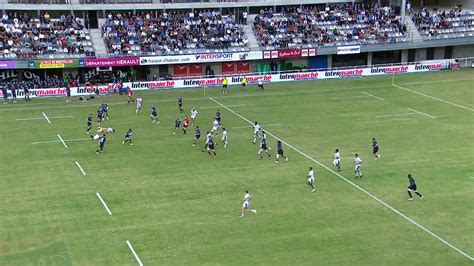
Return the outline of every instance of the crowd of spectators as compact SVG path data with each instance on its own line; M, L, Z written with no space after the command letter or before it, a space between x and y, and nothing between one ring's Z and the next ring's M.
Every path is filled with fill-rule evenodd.
M273 13L272 8L262 9L256 17L254 21L254 30L261 47L269 47L278 48L295 47L307 45L312 45L319 46L341 44L380 43L406 41L407 31L406 27L401 20L390 7L386 7L378 6L377 3L358 3L353 5L348 3L344 4L309 6L304 6L296 8L290 7L288 8L284 7L277 13Z
M22 58L39 57L48 58L53 57L57 58L64 57L70 57L74 55L90 56L94 55L94 51L88 30L84 26L80 19L71 15L62 14L59 18L55 19L51 18L48 12L44 13L40 18L34 18L26 14L20 14L16 13L3 13L0 24L0 56L4 58Z
M159 11L112 13L108 14L106 21L102 26L103 35L108 53L117 55L124 54L136 54L140 53L151 54L170 54L192 52L185 50L212 49L225 50L231 48L241 48L246 47L248 41L244 33L242 26L236 23L233 14L229 14L223 15L219 10L195 10L193 11L167 11L163 12Z
M413 13L412 18L420 33L426 37L430 38L445 37L470 37L474 36L474 12L462 9L462 6L457 6L448 11L435 8L431 11L427 8L423 8L420 12Z

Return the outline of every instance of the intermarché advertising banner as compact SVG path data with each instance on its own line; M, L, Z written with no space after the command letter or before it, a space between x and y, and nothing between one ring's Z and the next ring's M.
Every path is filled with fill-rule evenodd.
M42 59L40 60L29 60L28 63L28 68L33 69L42 69L61 68L75 68L84 67L85 65L85 59Z

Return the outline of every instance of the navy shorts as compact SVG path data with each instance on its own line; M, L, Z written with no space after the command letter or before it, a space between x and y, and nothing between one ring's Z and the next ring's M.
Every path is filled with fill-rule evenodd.
M379 148L380 147L373 147L373 152L374 154L378 152Z

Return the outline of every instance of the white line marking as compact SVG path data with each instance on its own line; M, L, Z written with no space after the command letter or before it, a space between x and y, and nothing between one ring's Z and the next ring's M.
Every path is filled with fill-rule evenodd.
M112 216L112 212L111 211L101 196L97 191L96 194L102 204L110 216L111 214Z
M303 156L315 163L319 165L323 168L345 181L357 189L381 204L400 216L411 223L415 225L430 235L461 254L471 260L474 260L474 258L469 255L445 240L410 218L396 209L375 196L363 188L348 179L340 174L336 172L327 166L313 158L308 155L285 141L274 135L270 132L266 131L267 134L277 140L279 140L284 144ZM250 124L253 122L246 118L212 98L209 99L235 115L246 121Z
M429 95L419 92L403 87L399 86L394 84L393 86L416 94L433 99L439 101L455 106L471 111L474 111L474 109L458 104L448 101L442 99Z
M31 144L40 144L55 143L62 142L59 140L52 140L50 141L45 141L35 142L31 142ZM66 142L84 141L90 141L91 139L92 138L89 138L85 139L77 139L63 140Z
M51 122L47 116L43 111L42 113L44 117L47 121L50 125L51 123Z
M86 174L82 167L81 166L77 160L75 163L76 165L84 176L86 176Z
M263 125L260 126L264 127L276 127L283 126L283 124L267 124ZM232 127L232 129L241 129L246 128L251 129L254 127L250 126L240 126L236 127Z
M17 121L21 121L36 120L44 119L44 117L40 117L36 118L24 118L16 119ZM74 116L58 116L54 117L49 117L49 119L67 118L71 118Z
M198 108L200 109L214 109L220 107L218 106L207 106L203 107ZM241 104L237 105L230 105L230 107L242 107L247 105L245 104Z
M369 93L362 91L361 93L365 94L371 97L373 97L380 100L384 101L384 99L382 98Z
M139 266L143 266L143 264L135 251L131 244L129 240L126 240L126 245L127 243L128 247L132 253L138 263Z
M371 96L349 96L347 97L334 97L329 99L333 100L348 99L363 98L367 98Z
M390 117L405 116L414 115L418 115L420 114L415 112L412 112L408 113L404 113L396 114L392 114L382 115L376 116L377 118L386 117Z
M69 148L68 147L60 135L59 134L57 135L60 140L64 146L65 148Z
M434 119L438 119L435 117L430 115L416 110L411 108L407 108L412 111L428 117Z
M472 179L474 179L474 177L469 177Z

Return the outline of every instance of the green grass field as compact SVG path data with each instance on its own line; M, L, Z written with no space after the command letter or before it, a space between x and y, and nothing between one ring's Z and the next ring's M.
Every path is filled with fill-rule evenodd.
M129 240L144 265L259 264L278 265L472 265L474 251L474 70L397 75L394 82L402 88L392 86L392 77L364 78L267 84L264 93L251 86L244 92L233 86L227 96L222 96L219 88L198 89L142 92L145 104L143 112L135 116L135 106L126 104L125 96L104 96L110 106L110 119L104 123L118 132L109 138L104 153L96 155L97 141L87 140L85 121L89 112L95 115L100 101L64 103L62 98L42 99L0 106L1 133L0 222L0 265L134 265L138 264L125 241ZM224 127L229 131L229 147L216 146L217 158L210 158L202 151L204 136L197 147L192 147L193 126L187 134L171 135L178 114L176 98L179 94L183 95L185 114L194 106L199 110L197 123L205 133L211 126L211 121L218 106L209 97L231 109L220 107ZM251 121L258 121L267 130L295 148L283 145L289 161L275 165L276 139L269 137L269 145L272 149L272 159L257 160L258 145L253 145L251 125L233 112ZM239 218L242 196L247 188L253 196L252 206L259 214ZM408 173L413 174L424 200L407 201ZM342 153L342 169L340 177L314 161L318 162L333 170L332 157L335 147ZM352 155L357 152L363 158L364 178L355 180ZM305 183L309 165L315 169L317 192L313 194ZM151 103L156 103L161 123L157 126L151 123L149 116ZM381 160L373 160L370 139L376 137L380 145ZM134 131L134 146L122 145L123 135L128 127ZM397 211L445 240L447 245L400 215ZM113 214L109 216L95 193L100 193ZM390 209L366 194L363 189L395 209ZM59 142L58 133L66 141L67 149ZM43 118L42 111L51 119L51 125ZM81 174L76 161L83 167L86 175Z

